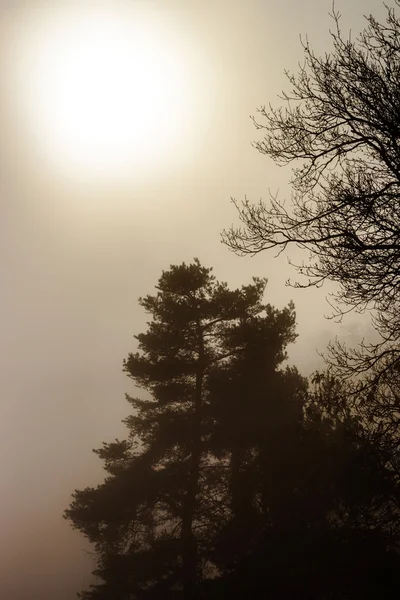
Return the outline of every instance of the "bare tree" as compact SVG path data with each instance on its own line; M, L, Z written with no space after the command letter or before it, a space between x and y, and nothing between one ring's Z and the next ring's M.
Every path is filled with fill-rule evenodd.
M252 204L246 199L240 203L233 199L243 226L222 232L223 242L239 255L255 254L268 249L285 250L290 244L309 250L309 263L293 265L306 280L292 284L296 287L318 286L327 279L338 284L338 291L333 297L334 314L340 317L348 311L372 309L374 325L381 337L379 343L362 345L357 351L331 344L330 360L343 375L356 374L372 370L378 376L400 360L400 305L399 301L400 279L400 19L393 8L387 7L386 22L380 23L372 16L366 16L366 27L356 39L344 38L340 28L340 15L333 7L334 30L330 32L333 45L331 52L319 57L310 48L308 40L302 42L305 60L297 75L286 73L292 89L281 97L284 103L280 108L264 107L259 109L260 120L253 119L257 129L263 130L264 139L254 144L257 150L282 165L296 162L292 171L292 196L289 208L275 196L267 203Z

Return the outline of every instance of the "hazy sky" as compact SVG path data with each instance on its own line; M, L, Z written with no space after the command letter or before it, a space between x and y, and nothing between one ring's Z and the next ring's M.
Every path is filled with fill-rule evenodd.
M162 269L197 256L207 266L213 266L217 277L233 286L249 283L253 275L269 277L266 300L281 308L292 298L297 308L299 337L289 356L304 374L320 365L316 348L322 349L335 334L354 342L369 331L367 320L347 319L341 326L324 319L326 290L300 293L285 286L285 280L293 275L284 256L275 261L270 254L241 260L220 244L220 231L237 220L229 198L268 199L268 191L286 193L290 170L279 169L253 149L250 141L259 139L249 117L261 104L274 103L285 82L283 69L295 70L302 57L299 34L307 34L314 48L328 50L331 0L159 0L111 2L52 0L47 2L0 0L0 120L1 132L0 155L1 367L0 459L2 464L0 523L0 597L4 600L73 600L76 591L89 583L92 559L85 554L86 542L61 518L74 489L97 484L103 479L100 460L90 451L103 441L125 436L121 420L129 411L123 393L133 391L131 382L122 372L122 359L136 347L132 336L144 329L146 317L136 303L139 296L151 293ZM80 42L69 30L67 12L74 28L81 15L94 21L111 4L116 22L131 22L124 16L133 8L146 13L138 27L134 10L128 14L133 26L141 30L146 53L155 52L149 70L159 78L160 88L150 88L154 105L151 120L145 102L133 108L143 114L140 146L123 139L132 160L118 173L118 140L105 115L103 137L68 138L69 156L51 134L60 120L56 82L64 86L64 71L69 66L62 40L67 38L74 56L80 56ZM345 29L360 30L363 12L383 13L379 2L359 0L349 3L337 0ZM84 134L87 122L65 122L56 135ZM44 56L52 55L48 73L39 61L37 40L50 40ZM86 116L96 127L102 118L95 100ZM131 122L124 103L124 131L129 133ZM41 119L31 109L40 99ZM107 64L105 79L112 76L114 67ZM133 85L127 88L133 103L136 93ZM108 62L103 47L101 61ZM112 151L102 146L108 139Z

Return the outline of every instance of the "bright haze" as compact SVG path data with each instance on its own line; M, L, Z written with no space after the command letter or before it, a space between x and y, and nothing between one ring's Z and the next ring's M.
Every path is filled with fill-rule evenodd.
M121 420L130 410L123 393L133 391L131 383L122 372L122 359L136 347L132 336L145 328L146 317L136 303L139 296L151 293L162 270L197 256L205 266L213 266L216 276L234 286L250 282L253 275L269 277L266 300L281 308L292 298L297 307L299 339L290 351L290 360L306 375L321 364L318 354L335 335L354 343L369 332L368 321L350 318L340 325L323 318L331 311L324 298L329 290L297 291L284 286L287 279L296 275L283 255L278 259L264 253L255 258L238 258L220 244L220 231L237 221L230 197L268 200L269 191L287 195L291 169L278 169L250 145L259 135L249 118L261 104L274 103L285 84L284 69L295 71L302 56L299 34L307 34L316 51L328 50L331 0L216 0L36 1L0 0L0 126L0 204L2 296L0 457L2 462L0 588L1 600L72 600L78 590L90 584L93 561L86 541L61 518L74 489L98 484L103 478L100 461L90 450L125 434ZM362 13L383 14L375 0L336 3L343 16L343 28L358 31L363 25Z

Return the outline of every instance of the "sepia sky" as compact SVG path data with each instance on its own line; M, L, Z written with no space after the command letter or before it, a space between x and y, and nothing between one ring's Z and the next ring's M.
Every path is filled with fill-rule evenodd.
M236 287L250 282L252 276L268 277L266 300L281 308L293 298L297 310L299 339L290 351L290 360L306 375L321 364L318 354L335 335L351 343L371 334L368 319L349 317L341 325L323 319L330 309L324 298L329 290L298 291L284 286L288 277L295 277L284 255L277 259L264 253L255 258L236 258L220 241L220 231L237 221L230 197L268 200L268 191L286 196L291 168L277 168L250 145L260 136L249 119L260 105L279 102L276 97L285 86L284 69L294 71L302 56L299 34L306 34L316 51L328 50L331 0L153 0L76 1L0 0L0 133L1 391L0 445L1 476L0 513L0 597L4 600L73 600L76 591L89 584L93 561L84 538L61 519L74 490L102 482L101 462L90 450L125 434L121 421L130 410L123 393L133 391L131 382L122 372L122 360L136 347L133 335L145 329L146 316L136 302L139 296L151 293L163 268L198 257L205 266L213 266L216 277ZM343 18L343 31L361 29L363 13L373 11L378 18L384 11L376 0L336 1Z

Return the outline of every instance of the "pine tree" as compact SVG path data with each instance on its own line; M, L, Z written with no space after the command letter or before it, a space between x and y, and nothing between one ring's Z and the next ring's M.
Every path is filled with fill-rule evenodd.
M200 596L203 582L216 576L213 548L216 533L230 516L230 501L227 492L226 462L218 451L216 440L220 417L212 384L238 361L251 366L248 377L261 368L270 384L272 375L285 356L284 347L294 339L295 313L292 305L280 312L262 302L266 280L254 279L253 283L231 291L226 284L217 282L210 268L203 268L197 259L191 265L173 266L160 277L156 295L140 299L140 304L152 317L146 333L137 335L138 350L124 361L124 369L137 386L149 393L149 399L127 397L134 411L125 421L129 431L129 440L106 444L97 452L110 476L98 488L76 491L66 517L94 543L100 559L99 575L106 585L97 586L83 598L106 598L108 593L115 598L182 598L189 600ZM251 358L247 339L250 335L254 338ZM251 406L241 406L251 417Z

